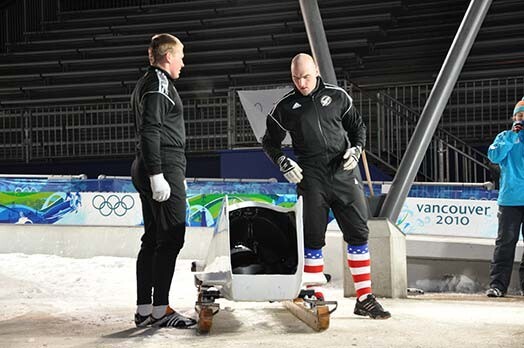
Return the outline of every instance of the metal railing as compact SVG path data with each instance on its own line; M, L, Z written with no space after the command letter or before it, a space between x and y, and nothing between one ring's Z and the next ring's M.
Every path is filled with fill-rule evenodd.
M0 174L0 179L26 179L33 180L31 179L54 180L69 180L67 181L76 180L86 180L88 176L84 174L68 175L46 174Z
M102 157L131 157L135 151L135 134L134 119L128 103L107 103L80 105L8 108L0 109L0 159L6 161L26 161L62 158L84 159ZM186 128L188 152L202 152L247 147L259 146L239 100L237 90L242 89L274 88L278 86L231 87L228 97L193 98L184 100L184 113ZM367 94L357 87L344 80L338 84L350 92L368 127L367 153L376 160L378 165L387 171L396 172L419 116L419 111L382 92ZM486 155L468 145L463 139L440 127L434 137L419 171L418 181L461 182L485 182L490 176Z
M472 147L462 140L439 126L435 133L419 170L421 174L431 181L446 182L483 182L488 180L490 176L490 170L487 157L484 153ZM376 97L380 105L376 120L377 124L376 137L372 137L373 129L369 131L369 143L368 147L374 155L380 158L393 167L398 167L409 142L418 120L420 114L386 94L378 92ZM353 95L359 95L355 91Z
M367 94L361 89L345 80L341 80L337 83L352 95L355 105L360 111L368 129L366 152L378 162L379 166L391 173L395 172L399 165L418 120L419 113L384 93L380 91L373 95ZM483 182L491 178L486 155L470 146L459 138L439 127L434 137L419 170L418 180L423 181L456 182ZM276 86L232 87L229 92L230 111L229 116L231 125L230 143L231 147L237 147L260 146L255 138L239 99L237 91L244 89L252 89L281 88L285 86Z
M443 114L439 126L442 129L446 130L469 144L482 145L493 140L497 134L504 130L509 129L514 105L519 100L524 96L524 76L490 79L482 79L462 81L457 82ZM379 88L393 98L404 104L418 113L421 112L432 89L432 83L420 83L416 84L385 86Z
M128 103L107 103L76 105L8 108L0 109L0 161L25 161L57 159L82 159L102 157L126 157L134 155L136 146L134 116ZM224 149L228 147L228 105L226 97L213 97L192 99L184 102L184 112L188 151L197 152Z
M197 98L184 101L184 116L186 129L187 143L187 151L192 152L201 152L219 150L230 148L229 141L228 103L228 97L211 97L207 98Z

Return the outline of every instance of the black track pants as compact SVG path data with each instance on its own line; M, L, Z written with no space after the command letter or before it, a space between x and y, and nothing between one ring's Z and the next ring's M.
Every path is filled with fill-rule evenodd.
M297 194L303 197L304 207L304 243L306 248L315 249L321 249L325 244L325 234L328 222L329 209L331 208L342 232L344 240L350 245L361 245L367 243L369 232L367 225L369 210L358 169L351 171L345 171L340 168L331 169L320 166L304 167L304 177L302 181L297 187Z
M506 293L510 283L514 260L516 247L520 233L524 233L522 229L522 225L524 221L524 206L499 206L498 218L499 222L498 229L498 234L495 245L493 256L490 267L490 287L495 287ZM521 262L519 273L520 277L521 291L524 285L524 262Z
M144 224L144 233L141 239L141 248L138 255L136 272L137 282L137 304L150 304L153 296L153 305L167 305L169 301L169 293L177 257L184 243L185 231L186 201L186 194L184 185L185 171L185 157L181 156L171 160L172 166L165 168L163 173L171 188L171 194L168 200L160 203L152 199L149 177L140 158L135 159L132 166L132 175L133 183L140 195Z

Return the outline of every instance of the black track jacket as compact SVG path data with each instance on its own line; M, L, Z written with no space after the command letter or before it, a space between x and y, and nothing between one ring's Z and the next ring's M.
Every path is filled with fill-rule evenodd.
M366 127L360 115L352 103L352 99L345 90L337 86L325 83L318 76L316 89L307 96L303 96L296 88L285 95L277 102L267 118L267 128L262 142L264 150L269 157L276 163L278 158L283 155L281 144L287 132L291 134L292 145L299 164L317 165L331 163L335 160L340 161L346 149L352 146L360 146L364 148L366 137Z
M169 165L165 158L170 158L179 153L184 153L185 143L185 129L183 117L183 107L182 102L174 86L173 80L167 72L158 67L150 66L145 74L139 79L131 97L131 105L135 115L135 124L138 137L137 155L142 158L148 175L163 173L163 166Z

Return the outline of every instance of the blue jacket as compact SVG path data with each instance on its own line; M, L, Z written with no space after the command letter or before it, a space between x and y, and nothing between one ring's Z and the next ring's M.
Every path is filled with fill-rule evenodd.
M506 130L498 134L494 141L490 146L488 150L488 158L494 163L499 164L501 170L499 195L497 201L500 206L524 206L524 143L519 140L518 134L510 130Z

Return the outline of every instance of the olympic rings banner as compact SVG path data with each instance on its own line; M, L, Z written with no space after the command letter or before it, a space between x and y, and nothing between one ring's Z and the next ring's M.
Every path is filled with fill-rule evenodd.
M0 223L31 224L95 225L116 226L134 226L143 224L141 202L138 193L92 192L63 193L59 192L50 193L41 192L37 193L29 193L21 195L17 193L11 194L0 193ZM216 221L225 194L214 193L210 194L203 194L187 195L186 225L190 226L213 227ZM296 201L296 194L253 194L231 193L227 196L231 203L246 201L259 201L287 207L294 205ZM11 204L5 204L7 200Z
M79 194L81 198L81 204L73 211L63 216L63 218L56 222L57 224L78 225L98 225L121 226L135 226L143 223L139 193L103 193L84 192Z
M141 208L138 193L101 193L79 192L74 193L56 192L34 192L32 193L0 193L0 222L4 223L25 224L55 224L78 225L107 225L111 226L120 225L125 226L142 224Z

